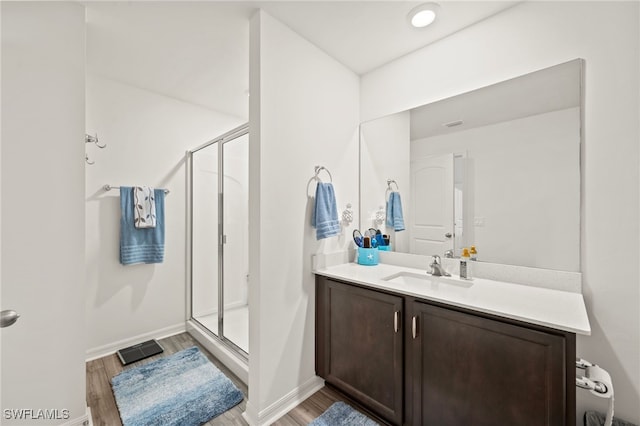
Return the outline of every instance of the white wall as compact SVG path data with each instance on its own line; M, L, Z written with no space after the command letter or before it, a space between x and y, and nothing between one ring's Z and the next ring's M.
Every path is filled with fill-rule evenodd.
M521 4L363 76L361 84L361 118L366 120L396 112L577 58L586 60L583 162L582 166L582 251L583 290L592 328L592 336L577 338L578 355L601 365L611 373L615 386L617 416L640 424L640 309L640 291L638 261L640 256L638 146L640 134L638 121L639 109L639 4L635 2L530 2ZM578 419L585 409L606 409L606 402L578 389Z
M580 271L580 165L580 110L576 107L499 123L411 141L411 158L462 152L466 153L467 203L464 208L468 218L464 228L466 245L475 244L483 261L566 271ZM476 226L473 218L482 218L483 226Z
M172 332L184 327L186 312L185 287L185 237L186 233L185 174L185 152L241 124L241 118L228 116L190 104L90 74L87 79L87 132L97 132L101 143L108 144L104 150L88 144L86 150L95 164L86 168L86 254L87 272L86 295L86 321L88 333L88 356L93 357L131 344L133 340L156 337L153 333ZM119 262L119 191L104 192L101 187L105 184L129 186L139 184L165 188L171 191L165 199L165 261L161 264L122 266Z
M85 326L82 320L84 301L84 155L85 54L84 6L74 2L2 2L2 210L2 309L14 309L22 315L17 324L1 330L2 346L2 424L61 424L68 420L81 421L86 418L85 389ZM6 418L4 409L30 409L69 410L68 419L12 421Z
M362 124L360 132L361 136L360 156L361 160L360 169L361 231L372 227L383 230L383 234L391 235L391 244L394 251L403 252L409 252L409 239L407 230L396 233L392 227L387 227L385 222L380 225L375 223L376 213L380 207L385 211L389 193L387 179L395 180L398 185L390 184L394 191L400 191L405 225L409 224L410 188L410 111L405 111Z
M310 182L316 165L326 166L332 174L339 212L349 203L357 206L358 192L358 113L359 81L358 76L261 10L251 21L250 178L250 281L249 285L250 323L249 398L246 415L253 424L264 423L277 414L274 410L298 391L318 383L314 372L314 326L315 296L314 277L311 271L311 257L313 253L338 251L352 245L351 228L345 229L341 236L317 241L310 220L315 184Z

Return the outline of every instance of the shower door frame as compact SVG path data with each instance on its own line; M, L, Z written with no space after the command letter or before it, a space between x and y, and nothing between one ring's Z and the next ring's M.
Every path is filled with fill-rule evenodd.
M210 337L223 344L247 362L249 354L229 339L224 336L224 233L224 159L223 150L224 144L249 134L249 123L245 123L187 152L188 194L187 204L188 212L188 236L189 240L187 245L188 251L188 277L187 320L193 320L202 327ZM218 183L218 258L218 334L215 334L193 316L193 231L193 201L194 197L193 190L193 154L214 144L218 144Z

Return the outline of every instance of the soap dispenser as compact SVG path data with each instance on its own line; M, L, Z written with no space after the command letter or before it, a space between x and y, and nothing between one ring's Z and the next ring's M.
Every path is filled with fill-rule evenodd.
M470 257L469 248L463 248L460 260L460 278L463 279L468 279L468 280L472 279L471 270Z

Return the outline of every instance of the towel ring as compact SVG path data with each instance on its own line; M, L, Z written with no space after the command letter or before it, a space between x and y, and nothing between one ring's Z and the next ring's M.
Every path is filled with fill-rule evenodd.
M315 179L321 181L321 179L319 177L319 173L324 169L329 176L330 180L331 183L332 181L332 176L328 169L327 169L323 166L315 166Z
M387 183L389 191L390 190L392 190L391 185L392 183L396 185L396 190L399 190L399 187L396 181L391 179L387 179Z

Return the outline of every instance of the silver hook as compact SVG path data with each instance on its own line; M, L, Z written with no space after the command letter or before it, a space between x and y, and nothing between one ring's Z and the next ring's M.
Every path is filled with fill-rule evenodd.
M89 158L88 154L85 154L85 160L87 164L91 165L95 164L95 161L90 161Z
M85 143L94 143L97 147L102 149L106 147L107 146L106 143L102 145L98 144L99 140L96 132L95 136L87 134L85 134Z

